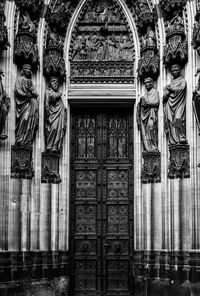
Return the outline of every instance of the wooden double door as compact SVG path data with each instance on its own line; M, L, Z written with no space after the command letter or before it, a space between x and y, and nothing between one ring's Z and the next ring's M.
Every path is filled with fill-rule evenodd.
M83 110L72 110L71 125L71 176L70 225L70 254L71 258L70 269L70 295L79 296L88 295L92 296L103 295L107 296L122 295L127 296L132 295L133 225L133 143L132 112L125 109L108 110L100 109L98 111L87 109Z

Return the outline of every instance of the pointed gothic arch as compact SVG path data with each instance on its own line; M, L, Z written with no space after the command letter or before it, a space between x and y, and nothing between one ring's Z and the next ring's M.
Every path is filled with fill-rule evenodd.
M87 0L82 0L78 5L71 19L67 32L65 40L65 52L67 53L66 60L66 66L68 69L69 74L70 73L69 64L70 59L71 61L72 48L71 48L73 44L74 39L77 32L78 26L82 16L91 3L91 1ZM124 19L126 23L127 29L129 33L134 46L134 71L133 76L136 77L137 62L139 58L140 54L140 44L137 32L136 24L135 23L130 10L125 2L126 1L115 0L117 1L111 1L117 5L118 5L118 8L123 16ZM88 23L89 27L91 25L92 27L92 21ZM109 60L112 61L112 58ZM105 25L105 23L103 24L101 25Z

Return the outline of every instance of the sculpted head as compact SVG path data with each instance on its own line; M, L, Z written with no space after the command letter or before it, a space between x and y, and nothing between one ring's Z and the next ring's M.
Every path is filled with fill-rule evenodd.
M147 92L148 91L152 89L154 85L154 82L152 78L149 77L145 79L144 82Z
M59 86L59 78L57 77L51 77L49 83L50 87L55 91L57 91Z
M21 72L22 75L28 78L31 78L32 74L31 67L29 64L24 64Z
M173 64L175 65L172 65L170 70L171 74L173 77L174 78L179 78L177 77L181 76L181 69L179 65L177 64Z

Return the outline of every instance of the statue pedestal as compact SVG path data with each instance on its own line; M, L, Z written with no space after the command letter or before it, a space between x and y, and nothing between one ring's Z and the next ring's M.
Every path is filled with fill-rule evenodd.
M170 179L179 178L189 178L190 176L190 166L189 149L189 145L187 144L178 144L174 145L169 145L170 156L170 160L169 167L168 176Z
M41 182L44 183L51 183L58 184L62 181L59 174L59 163L60 153L56 151L50 152L52 151L46 151L42 153L42 171Z
M21 146L16 145L13 145L11 149L11 178L20 179L32 179L32 178L34 175L34 173L32 165L32 147L28 146L20 145Z
M142 183L146 184L147 183L156 183L161 182L161 161L160 152L157 150L153 151L146 151L142 153L142 158L143 156L144 162L142 168L142 173L141 175Z

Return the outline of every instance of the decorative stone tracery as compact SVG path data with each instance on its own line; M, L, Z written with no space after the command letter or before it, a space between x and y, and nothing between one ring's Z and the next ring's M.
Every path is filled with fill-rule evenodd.
M188 57L187 41L186 38L184 25L183 18L177 14L173 19L169 22L167 30L167 44L164 49L164 63L166 67L170 67L171 65L176 63L182 66L184 66L187 61Z
M64 58L63 57L63 43L62 36L59 35L55 32L53 32L49 29L44 57L44 73L45 77L49 80L51 76L55 76L59 78L61 82L62 81L64 80L66 75Z
M48 7L47 15L46 16L46 20L51 30L55 30L61 35L65 33L71 17L74 10L79 0L68 1L62 0L57 0L53 1L50 1L50 3Z
M197 52L200 56L200 35L199 37L200 31L200 8L198 5L197 7L197 11L195 17L195 23L193 28L192 43L193 49L197 50Z
M15 2L21 13L23 13L28 12L32 19L37 19L41 15L42 9L43 11L44 0L15 0Z
M141 0L143 1L138 0L134 1L128 0L126 0L127 5L128 5L132 12L134 18L135 18L138 29L141 34L145 34L148 27L149 26L154 27L157 20L157 15L155 10L151 10L151 9L147 0Z
M18 67L21 68L23 64L27 63L31 65L33 69L37 69L39 62L38 50L36 42L36 20L31 20L29 13L27 11L25 12L20 14L19 28L15 39L14 50L14 60Z
M162 12L163 15L166 20L169 19L171 19L176 16L177 12L182 11L184 6L186 5L187 0L160 0L159 4L161 8Z
M8 46L10 46L8 39L7 28L4 23L5 23L6 20L4 12L4 3L0 3L0 59L2 56L3 50L7 50Z
M141 56L142 56L138 64L138 77L142 80L143 80L148 77L150 77L156 79L159 73L159 66L160 60L158 52L156 39L155 34L155 33L151 27L149 26L147 32L143 38L143 42L141 50Z

